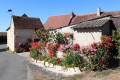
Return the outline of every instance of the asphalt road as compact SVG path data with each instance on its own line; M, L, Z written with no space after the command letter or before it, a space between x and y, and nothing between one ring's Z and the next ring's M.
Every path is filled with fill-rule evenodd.
M4 48L6 45L5 44L1 44L0 47L0 80L27 80L27 72L26 59L15 54L13 54L6 52L1 48Z

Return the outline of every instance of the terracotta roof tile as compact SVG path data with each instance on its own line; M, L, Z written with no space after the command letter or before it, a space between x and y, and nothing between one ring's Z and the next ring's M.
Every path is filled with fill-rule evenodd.
M12 16L13 18L15 28L24 29L24 28L27 29L32 29L43 28L43 26L39 18L37 18L25 17L21 16L23 17L19 16Z
M68 26L71 20L71 14L66 14L64 15L60 15L54 16L50 16L44 25L45 30L46 29L49 29L51 27L54 29L59 28L64 26Z
M71 24L74 24L82 22L88 20L100 17L108 15L111 15L115 17L120 17L120 11L114 11L110 12L101 12L101 15L99 16L98 17L96 13L87 14L77 15L76 15L71 22Z

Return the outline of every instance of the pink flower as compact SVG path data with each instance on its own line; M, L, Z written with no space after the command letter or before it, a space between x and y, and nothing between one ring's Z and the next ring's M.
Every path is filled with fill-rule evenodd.
M19 46L23 45L23 43L21 42L19 42L18 45Z
M58 49L58 51L62 51L63 52L68 48L70 48L70 45L62 44L61 43Z
M78 45L77 43L73 45L72 49L75 50L79 50L80 48L79 43Z

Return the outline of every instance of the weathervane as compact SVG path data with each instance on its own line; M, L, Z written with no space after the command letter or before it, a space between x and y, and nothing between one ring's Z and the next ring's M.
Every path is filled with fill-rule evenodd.
M10 9L7 11L10 12L10 15L13 15L12 10Z

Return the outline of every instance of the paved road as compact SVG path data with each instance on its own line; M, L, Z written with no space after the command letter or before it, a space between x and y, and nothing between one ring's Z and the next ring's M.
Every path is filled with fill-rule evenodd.
M11 54L2 50L2 48L3 48L7 45L2 45L4 44L0 45L0 80L27 80L27 70L26 63L26 59L15 54Z

